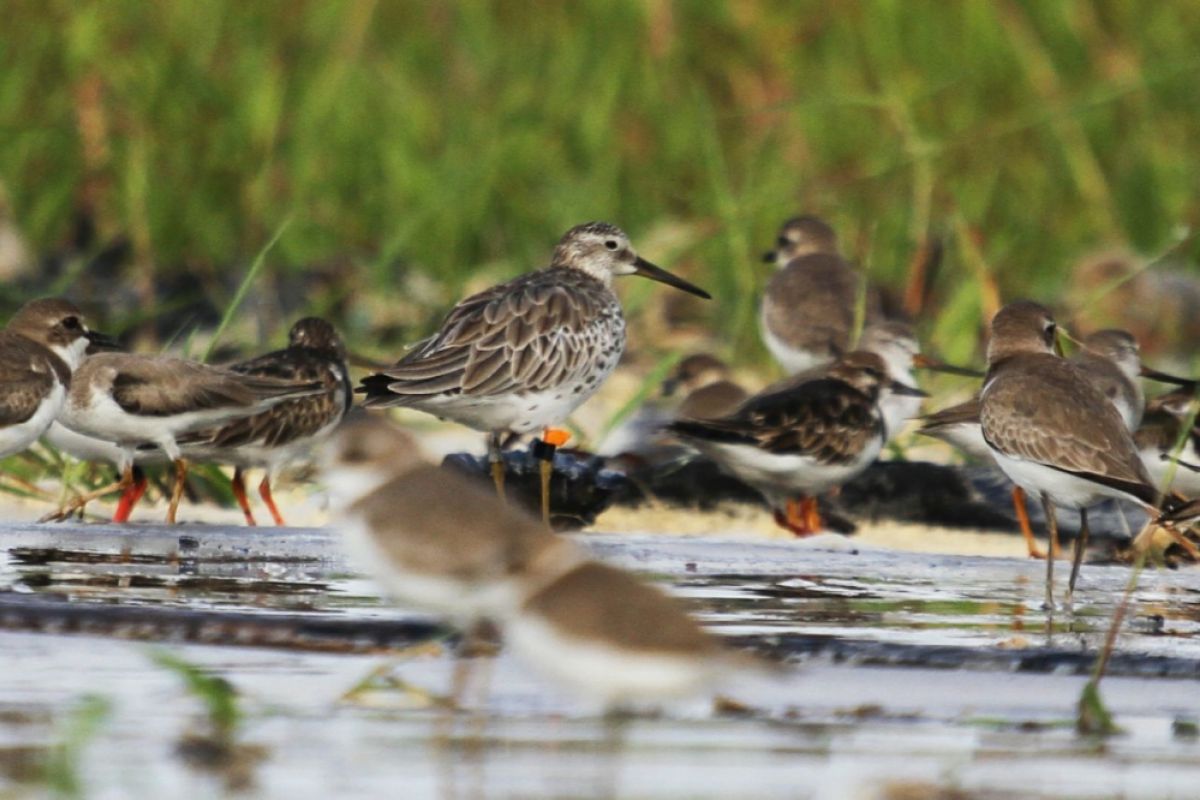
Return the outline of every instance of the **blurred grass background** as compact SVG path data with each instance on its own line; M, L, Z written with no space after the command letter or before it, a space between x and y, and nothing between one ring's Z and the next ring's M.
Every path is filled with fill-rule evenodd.
M218 308L229 301L249 261L287 218L292 222L269 256L265 289L289 313L331 313L368 349L385 356L426 330L466 291L545 263L554 242L571 224L599 217L623 225L644 255L709 287L718 300L686 311L718 332L726 353L767 363L756 334L755 303L770 268L757 260L785 216L814 210L836 223L847 249L880 281L900 288L916 250L936 238L945 248L933 288L938 313L922 326L945 356L967 360L977 348L980 314L996 295L1062 299L1071 265L1100 246L1127 247L1149 255L1170 247L1200 216L1199 3L884 0L750 3L709 0L580 0L576 2L292 2L285 5L208 0L202 3L19 1L5 3L5 36L0 48L0 217L27 247L8 259L6 280L54 285L120 315L162 314L180 294L204 292ZM670 290L631 280L622 291L635 313ZM86 283L102 254L122 284ZM1191 269L1198 251L1190 238L1173 255Z

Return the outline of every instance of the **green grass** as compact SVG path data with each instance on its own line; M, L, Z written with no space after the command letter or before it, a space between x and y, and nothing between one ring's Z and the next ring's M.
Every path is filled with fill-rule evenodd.
M830 216L851 252L885 283L900 284L913 249L929 233L949 237L937 287L947 322L928 326L936 345L959 357L977 344L979 264L988 265L1006 296L1059 297L1068 265L1100 244L1124 244L1152 253L1172 242L1178 226L1197 223L1200 42L1200 5L1186 3L870 0L837 4L684 0L458 3L295 2L287 10L257 3L19 2L6 5L6 39L0 51L0 194L36 252L55 249L79 208L91 212L103 237L128 236L138 280L184 268L231 286L285 218L295 220L266 260L274 281L286 281L315 266L338 266L333 294L359 298L343 323L357 339L388 323L397 339L412 338L468 288L542 264L560 233L576 222L605 217L627 228L645 255L712 287L719 300L700 309L733 353L762 359L754 328L754 295L767 276L757 259L783 218L801 209ZM339 298L313 294L315 312ZM663 288L626 290L637 301Z

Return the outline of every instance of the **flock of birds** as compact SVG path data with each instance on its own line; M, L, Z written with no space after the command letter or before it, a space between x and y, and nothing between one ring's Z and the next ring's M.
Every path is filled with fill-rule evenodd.
M638 274L706 299L706 291L640 258L620 228L596 221L567 231L547 266L458 302L434 335L414 345L394 365L351 384L343 341L327 321L310 317L294 324L287 348L223 368L169 356L128 353L86 325L79 309L63 298L33 300L18 311L0 334L0 458L27 448L40 438L78 458L115 464L119 482L80 496L53 516L66 517L98 497L120 491L114 522L124 522L147 486L141 467L154 462L173 465L176 474L166 519L175 520L190 461L232 465L234 493L249 525L255 522L244 484L246 470L266 470L258 491L277 525L284 521L271 495L271 483L287 465L314 454L346 544L393 598L443 615L472 632L485 620L498 624L508 645L539 667L612 703L694 691L736 661L670 597L594 559L547 527L553 454L568 438L558 427L606 381L625 351L626 325L612 282L616 276ZM1044 504L1052 555L1047 560L1046 603L1052 608L1056 507L1076 508L1083 514L1067 593L1073 592L1087 538L1087 509L1107 496L1133 500L1185 548L1196 550L1182 532L1200 513L1196 431L1190 427L1196 382L1143 367L1135 339L1121 331L1100 331L1082 339L1077 356L1063 358L1056 324L1047 308L1026 300L1007 305L992 319L985 374L924 357L909 325L886 317L878 294L840 253L833 228L814 216L786 221L768 260L779 266L761 301L763 343L791 376L749 397L727 380L719 362L703 355L681 361L676 379L693 389L665 430L763 494L780 525L802 536L823 529L816 498L859 475L922 408L913 370L920 366L983 378L975 399L923 418L921 431L995 462L1013 482L1021 514L1026 494ZM354 392L365 408L411 407L485 432L496 492L427 462L414 438L382 417L355 410ZM505 502L503 442L513 435L531 434L542 466L542 522ZM1146 405L1141 377L1179 384L1179 389ZM1159 485L1177 471L1176 492ZM1040 554L1025 523L1031 555Z

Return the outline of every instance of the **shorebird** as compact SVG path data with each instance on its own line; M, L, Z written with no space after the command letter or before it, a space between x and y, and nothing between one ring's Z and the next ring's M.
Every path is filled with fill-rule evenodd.
M1070 360L1086 374L1088 379L1112 404L1129 430L1133 431L1139 423L1144 409L1144 396L1138 377L1192 387L1196 383L1142 365L1136 339L1126 331L1106 330L1090 334L1080 342L1082 349ZM983 436L980 421L980 401L978 396L968 401L947 408L925 417L919 432L947 442L974 458L987 461L993 455ZM1025 491L1019 484L1013 488L1013 505L1031 557L1040 558L1044 557L1034 538L1026 507ZM1058 546L1052 541L1052 550Z
M718 640L702 631L674 600L617 569L589 560L573 543L550 532L522 510L502 503L495 495L456 473L427 464L411 436L383 419L365 414L349 419L321 449L320 463L339 531L349 552L393 601L435 614L469 631L484 618L497 624L517 655L553 677L611 703L674 694L701 687L720 664ZM456 670L455 696L462 681Z
M541 464L543 520L549 520L549 486L554 448L567 440L565 432L552 429L595 392L616 366L625 346L625 323L619 300L611 288L614 276L638 274L707 299L710 294L639 257L622 230L604 221L574 226L559 240L548 268L529 273L463 300L447 316L437 333L418 344L393 367L365 378L357 391L365 394L364 407L412 407L489 433L488 452L497 491L503 496L502 434L542 431L541 446L534 447Z
M1165 491L1170 477L1169 487L1189 497L1200 497L1200 430L1195 421L1196 392L1189 388L1181 388L1152 399L1147 406L1141 425L1134 436L1143 461L1158 487Z
M499 502L495 494L457 473L428 463L412 436L383 418L365 414L350 416L319 451L318 464L330 497L331 511L349 553L391 598L446 617L460 624L471 624L482 618L502 616L519 603L518 575L540 559L561 559L570 566L584 557L549 531L520 509Z
M522 584L527 593L517 612L506 620L503 633L514 654L526 661L530 666L582 694L602 702L608 709L618 709L630 703L662 700L695 694L708 688L734 666L735 660L718 638L703 630L678 600L615 567L588 559L564 570L532 570L522 575Z
M1113 404L1130 431L1135 431L1140 424L1145 408L1145 396L1139 378L1147 378L1158 382L1187 387L1194 393L1197 381L1176 376L1146 366L1141 362L1139 343L1131 333L1117 329L1106 329L1089 334L1080 342L1081 350L1070 359L1085 369L1095 384Z
M684 396L673 415L679 418L703 419L720 417L731 412L750 396L745 389L733 381L729 367L724 361L708 353L698 353L682 359L669 376L662 382L661 393L663 397Z
M883 321L870 324L864 330L856 348L877 354L884 361L888 376L896 385L917 386L912 370L918 368L971 377L982 378L984 373L951 365L930 356L921 353L919 342L910 324L899 321ZM891 393L880 403L887 430L887 442L897 438L905 423L919 414L923 397L906 394Z
M181 434L261 412L277 403L322 391L321 383L303 383L274 378L248 376L178 358L114 352L89 356L75 372L59 420L69 429L117 444L123 451L119 489L123 491L133 485L133 464L138 447L158 447L175 465L175 480L166 521L174 523L188 468L176 440ZM75 499L74 509L98 496L94 493Z
M327 438L345 416L352 404L352 390L347 368L345 347L335 328L322 318L306 317L291 326L288 347L227 367L230 371L241 375L319 384L323 391L281 402L255 415L238 418L219 427L194 431L183 435L176 441L190 460L231 464L235 469L231 481L234 494L248 524L256 524L246 493L244 475L245 469L262 468L267 470L259 485L259 493L277 526L285 524L271 494L271 485L288 465L308 455L316 444Z
M1079 509L1082 526L1076 541L1068 592L1068 600L1074 588L1088 536L1087 509L1104 497L1128 499L1140 504L1157 520L1163 517L1160 501L1173 510L1180 504L1172 498L1161 498L1140 458L1130 432L1116 407L1081 366L1056 355L1057 326L1048 309L1027 300L1006 305L992 320L987 355L989 369L980 398L980 419L985 442L999 466L1018 487L1042 499L1050 541L1057 539L1056 505ZM1053 609L1053 556L1047 559L1046 605Z
M829 225L817 217L806 215L787 220L780 229L777 249L766 254L765 260L776 264L779 269L767 284L760 306L760 332L767 349L789 375L826 366L850 349L861 292L866 292L864 324L883 318L878 295L864 287L864 276L839 254L836 234Z
M0 333L0 458L26 449L46 431L61 410L70 383L72 371L79 367L91 342L108 342L108 338L88 329L78 308L64 298L50 298L31 301L18 310Z
M681 436L731 474L759 490L773 507L777 522L800 537L822 529L815 495L851 480L876 459L887 437L881 405L892 394L924 396L919 389L892 381L881 358L872 352L854 351L839 359L824 375L768 390L754 396L729 416L713 420L679 420L666 427L668 431Z

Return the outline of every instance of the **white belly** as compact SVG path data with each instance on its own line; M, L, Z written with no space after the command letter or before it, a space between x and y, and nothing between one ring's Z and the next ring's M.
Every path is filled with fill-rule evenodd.
M378 547L359 516L351 515L340 518L335 526L341 535L353 564L374 580L388 597L411 608L462 621L469 621L484 617L497 617L511 613L518 603L518 590L510 580L470 580L444 573L415 572Z
M877 458L883 444L882 437L875 437L856 459L848 464L824 465L807 455L784 455L770 454L749 445L733 444L717 444L690 440L699 449L711 455L723 469L763 493L772 504L778 507L786 499L815 495L845 483L858 475Z
M1140 451L1140 455L1156 486L1161 489L1165 487L1168 475L1172 470L1173 464L1171 460L1162 458L1162 452L1155 448L1148 448ZM1170 489L1190 498L1200 497L1200 473L1181 466L1174 466ZM1182 461L1192 464L1200 463L1200 457L1189 438L1178 457Z
M805 350L792 347L777 337L764 323L760 324L762 339L769 352L789 375L793 375L825 366L833 362L827 354L820 354Z
M986 462L993 459L992 452L983 436L981 424L977 422L971 423L964 422L940 427L931 435L948 443L973 458Z
M918 415L919 415L923 398L889 394L880 404L880 410L884 419L887 438L889 442L897 438L907 422Z
M612 644L570 636L541 616L523 611L504 625L505 640L515 654L531 667L575 690L611 705L627 701L654 701L685 696L698 692L712 683L719 674L719 665L709 658L623 650Z
M182 433L217 425L242 416L248 416L264 408L258 407L238 410L218 409L189 412L167 416L136 415L128 413L105 392L95 390L89 398L86 407L67 402L58 419L71 430L127 447L133 447L143 444L157 444L165 450L167 456L173 460L181 456L174 437Z
M1125 493L1052 468L1038 463L1010 457L993 449L994 459L1005 474L1032 497L1039 497L1044 493L1049 494L1054 504L1059 507L1066 507L1078 509L1091 507L1105 497L1141 501Z
M43 436L44 441L57 450L82 461L108 463L123 467L126 457L126 450L111 442L83 434L68 428L59 421L55 421L49 427ZM159 459L162 451L157 451Z
M484 432L497 431L510 431L516 433L529 433L562 423L571 413L591 396L611 371L600 373L592 383L573 382L552 390L518 395L474 397L452 396L428 399L412 406L421 410Z
M31 417L23 422L0 429L0 459L19 452L28 448L44 433L59 414L63 406L66 389L56 380L52 388Z

